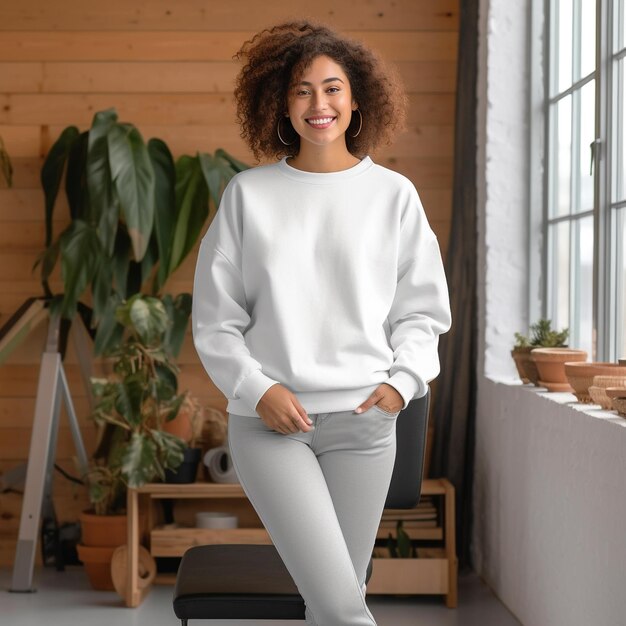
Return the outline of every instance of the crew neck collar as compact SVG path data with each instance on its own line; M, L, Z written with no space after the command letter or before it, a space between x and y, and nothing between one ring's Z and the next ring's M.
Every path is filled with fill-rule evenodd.
M367 154L360 162L347 169L331 172L312 172L298 169L292 166L287 163L287 156L283 156L277 164L280 171L288 177L299 181L317 184L333 183L357 176L373 165L373 162Z

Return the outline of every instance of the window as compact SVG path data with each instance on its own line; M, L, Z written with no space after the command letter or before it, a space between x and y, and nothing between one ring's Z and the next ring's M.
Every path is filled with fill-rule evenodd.
M545 0L546 30L545 134L543 315L551 318L558 327L568 326L570 330L570 346L586 349L592 359L613 361L626 356L626 126L625 114L626 86L624 65L626 61L626 0Z

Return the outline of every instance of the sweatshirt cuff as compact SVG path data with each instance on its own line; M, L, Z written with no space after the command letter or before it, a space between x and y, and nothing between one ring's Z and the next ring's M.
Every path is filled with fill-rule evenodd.
M422 383L422 381L405 371L399 370L384 383L393 386L404 399L404 404L401 410L404 410L412 399L421 397L427 393L426 385Z
M259 401L266 391L270 387L278 382L268 377L259 369L255 369L243 380L235 391L235 396L240 398L255 411Z

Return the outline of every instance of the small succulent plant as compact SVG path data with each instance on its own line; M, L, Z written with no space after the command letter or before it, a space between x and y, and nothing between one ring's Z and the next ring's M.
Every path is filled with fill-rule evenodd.
M567 341L570 329L566 328L560 331L553 330L551 327L551 320L542 318L530 326L530 338L518 332L515 333L516 342L514 348L521 348L530 346L535 347L567 347Z

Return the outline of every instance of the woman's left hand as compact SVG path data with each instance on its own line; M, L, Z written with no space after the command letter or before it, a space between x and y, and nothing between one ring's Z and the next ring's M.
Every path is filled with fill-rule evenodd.
M366 412L372 405L379 405L381 409L391 413L394 413L401 410L404 404L404 399L394 387L383 382L379 387L376 388L369 398L355 409L356 413Z

